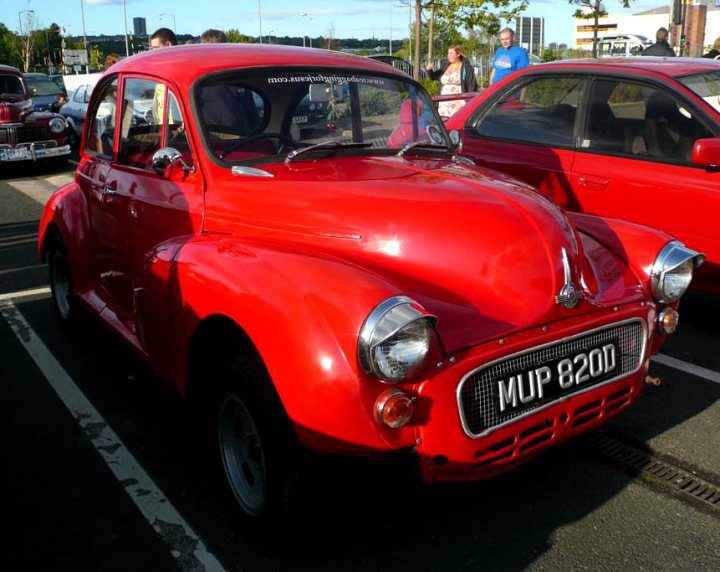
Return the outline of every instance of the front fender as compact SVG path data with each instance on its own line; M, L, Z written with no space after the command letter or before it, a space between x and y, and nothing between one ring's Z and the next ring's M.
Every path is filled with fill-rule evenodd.
M75 181L61 187L53 193L45 205L40 222L38 238L38 257L41 262L45 261L48 235L56 231L60 234L66 248L70 262L75 289L79 292L86 287L88 279L89 257L86 246L91 243L90 236L90 226L88 216L88 208L85 196Z
M193 336L203 321L215 316L224 316L238 324L254 344L265 364L279 396L300 438L307 444L326 451L341 452L398 449L415 443L413 429L392 430L382 429L372 420L375 400L388 386L369 377L359 369L356 357L358 333L369 312L380 302L391 296L401 294L400 290L375 274L336 258L315 252L290 250L286 246L267 242L243 242L229 236L205 235L185 241L165 244L151 256L151 275L171 284L170 330L175 338L178 391L186 393L188 358ZM152 301L142 306L154 306Z
M652 267L658 255L663 247L675 238L665 232L630 222L584 214L567 212L568 216L579 231L589 236L609 250L627 266L631 269L648 295L652 297L652 290L650 278Z

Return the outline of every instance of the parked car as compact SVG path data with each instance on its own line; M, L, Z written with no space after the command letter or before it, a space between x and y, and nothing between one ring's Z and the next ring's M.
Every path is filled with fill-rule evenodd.
M0 65L0 163L20 161L52 160L59 163L65 162L70 152L68 143L67 124L62 116L48 112L38 112L33 110L30 93L21 72L10 66Z
M53 299L59 319L71 323L81 309L95 316L134 348L171 387L206 413L233 497L246 514L261 521L285 514L300 497L306 452L408 459L428 482L482 479L503 472L555 445L606 423L640 397L650 357L676 325L678 301L703 257L662 232L619 221L566 213L525 184L456 156L453 142L427 93L407 75L380 62L336 52L280 46L217 44L178 47L139 54L116 63L94 89L84 130L83 151L74 181L58 190L47 202L39 230L39 256L48 262ZM324 103L337 117L333 132L298 134L293 120L304 99ZM133 98L151 90L161 108L144 123L134 121ZM397 472L381 476L396 487Z
M81 84L68 97L68 102L61 107L59 112L66 120L68 124L70 140L73 147L79 146L88 105L94 84Z
M50 111L57 112L67 99L67 92L64 86L55 81L45 74L41 73L25 73L24 77L31 95L33 107L36 111Z
M720 234L717 230L717 214L720 210L720 66L712 59L646 58L591 60L552 63L521 70L503 83L491 86L447 121L446 127L462 131L463 154L480 164L516 176L554 199L560 205L569 210L628 220L664 230L707 255L708 259L692 284L695 288L720 295Z
M653 41L644 36L635 34L627 34L623 35L608 36L598 39L598 57L603 58L624 58L630 56L638 56L642 54L643 50L653 44Z

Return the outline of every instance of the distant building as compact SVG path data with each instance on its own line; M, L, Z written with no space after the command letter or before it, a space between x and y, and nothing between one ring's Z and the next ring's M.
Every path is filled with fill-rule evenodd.
M134 36L147 36L146 19L141 17L134 17L133 22Z
M544 46L544 18L540 17L530 17L522 16L517 19L516 24L516 32L515 39L517 44L522 46L530 53L540 53Z

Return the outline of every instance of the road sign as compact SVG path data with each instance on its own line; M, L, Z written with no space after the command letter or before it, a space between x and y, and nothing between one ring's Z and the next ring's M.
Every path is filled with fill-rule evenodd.
M81 65L87 65L88 63L87 50L72 50L64 49L63 52L63 63L68 66Z

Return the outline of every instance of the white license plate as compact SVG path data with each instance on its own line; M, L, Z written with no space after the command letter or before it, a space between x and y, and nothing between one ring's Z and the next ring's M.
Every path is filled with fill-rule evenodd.
M30 160L32 156L29 149L20 147L22 148L18 148L0 149L0 160L6 161Z
M496 403L496 410L501 416L544 402L551 401L564 394L570 394L590 386L598 384L617 376L618 369L617 340L611 340L606 343L554 359L542 364L529 367L521 371L516 371L494 381Z
M308 121L308 116L296 116L293 118L293 122L297 124L298 123L307 123Z

